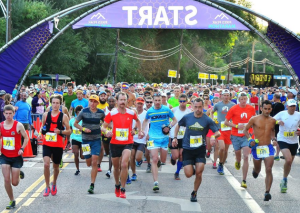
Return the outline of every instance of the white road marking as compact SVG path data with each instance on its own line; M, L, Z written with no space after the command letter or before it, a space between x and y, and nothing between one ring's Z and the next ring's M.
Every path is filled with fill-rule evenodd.
M127 201L131 199L134 200L147 200L160 201L169 202L173 203L178 204L181 206L181 211L186 211L201 212L201 208L199 203L197 202L191 202L188 200L181 199L177 198L158 196L143 196L131 195L137 193L137 191L135 192L128 192L126 193L127 197L126 199L118 198L112 193L106 194L90 195L86 195L92 198L98 198L103 199L109 201L121 203L125 205L132 205Z

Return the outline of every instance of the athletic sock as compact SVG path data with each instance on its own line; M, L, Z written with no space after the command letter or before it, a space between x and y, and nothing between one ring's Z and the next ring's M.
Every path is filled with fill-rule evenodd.
M177 168L176 172L178 175L182 167L182 161L178 161L177 164Z
M283 178L284 181L287 182L287 178Z

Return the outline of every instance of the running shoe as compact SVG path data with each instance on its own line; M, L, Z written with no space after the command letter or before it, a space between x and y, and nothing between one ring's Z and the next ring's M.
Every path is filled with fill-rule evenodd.
M217 169L217 165L215 161L213 164L213 169Z
M135 174L133 174L131 178L131 181L136 181L137 179L137 175Z
M120 185L116 186L115 184L115 193L116 197L119 197L121 192L120 189Z
M161 165L166 165L166 163L162 162L161 161Z
M111 175L111 171L108 170L106 173L106 175L109 179Z
M139 167L142 165L143 161L143 160L139 161L136 161L136 166Z
M247 188L247 186L246 181L242 181L241 186L243 188Z
M76 176L80 174L80 172L81 171L77 170L74 175L76 175Z
M90 194L94 194L94 186L90 185L90 189L89 187L88 192Z
M280 161L280 157L279 156L275 156L274 159L276 161Z
M125 189L123 187L120 191L120 193L119 197L122 198L126 198L126 196Z
M47 187L44 192L43 195L44 197L48 197L50 193L50 187Z
M175 165L176 164L176 160L172 159L172 157L171 155L170 161L172 165Z
M210 158L210 154L211 154L209 150L206 154L206 158Z
M54 196L57 194L57 188L55 184L54 186L52 182L51 195Z
M151 164L148 164L147 166L146 173L151 173Z
M174 176L175 180L181 180L179 176L179 173L175 173Z
M10 201L9 205L6 206L6 209L11 209L15 208L16 203L14 202L16 201Z
M253 168L252 174L255 179L257 178L259 174L254 171L254 170Z
M154 183L153 191L155 192L159 190L159 185L157 181L155 182Z
M240 170L241 164L240 166L240 162L235 162L235 166L236 170Z
M270 193L265 193L264 201L268 201L272 199L270 198L272 198Z
M20 170L20 179L24 179L25 175L23 171Z
M220 175L224 175L224 170L223 165L219 164L218 165L217 171Z
M158 160L157 165L158 168L162 167L161 166L161 162L162 161Z
M283 180L282 180L280 184L281 193L286 193L287 189L287 181Z
M127 185L131 184L131 180L129 174L126 182Z
M197 192L193 191L191 194L191 196L190 201L193 202L197 202Z
M102 171L101 167L98 167L98 172L102 172Z
M61 168L63 167L63 161L62 158L59 166L59 168Z

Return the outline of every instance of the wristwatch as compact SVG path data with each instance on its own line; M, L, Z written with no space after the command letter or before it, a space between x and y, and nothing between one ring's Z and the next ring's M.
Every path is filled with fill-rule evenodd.
M20 151L21 149L24 153L24 150L21 146Z
M177 137L172 138L175 139L177 139Z

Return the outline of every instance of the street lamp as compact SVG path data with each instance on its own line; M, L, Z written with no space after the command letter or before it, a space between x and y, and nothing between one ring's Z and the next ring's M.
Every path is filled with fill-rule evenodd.
M261 50L257 50L255 51L255 45L257 42L258 41L254 41L252 45L252 67L251 71L253 74L254 66L254 56L255 52L261 52L263 51Z
M282 75L282 69L278 70L281 72L281 86L283 86Z

